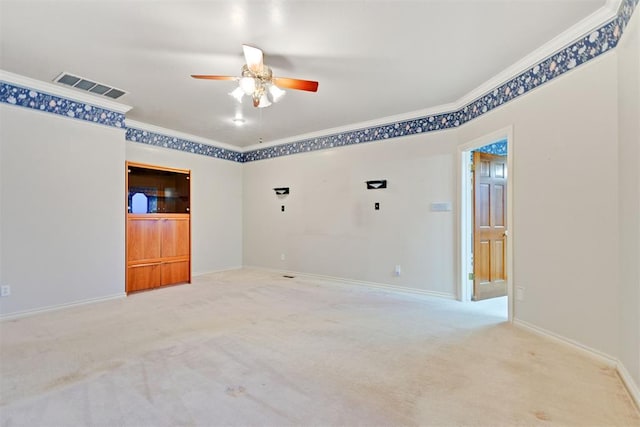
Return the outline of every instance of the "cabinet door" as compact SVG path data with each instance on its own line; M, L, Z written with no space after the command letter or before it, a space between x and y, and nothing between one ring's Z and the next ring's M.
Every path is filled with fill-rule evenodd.
M158 287L161 282L161 275L162 271L160 263L156 264L145 264L127 267L127 292L132 292Z
M131 218L128 220L127 233L127 255L128 261L132 261L159 258L161 254L161 221L158 219Z
M162 264L162 275L161 273L162 281L162 286L167 285L181 283L185 283L190 281L190 272L189 261L166 262Z
M163 258L168 257L189 256L190 252L190 243L189 218L170 218L162 220L162 246L161 255Z

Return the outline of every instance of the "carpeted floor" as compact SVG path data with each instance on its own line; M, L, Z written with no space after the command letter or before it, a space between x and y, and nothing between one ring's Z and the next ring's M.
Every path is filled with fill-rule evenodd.
M640 417L614 370L598 364L569 348L523 331L482 310L482 306L307 278L287 279L273 273L250 270L241 270L196 277L192 285L177 286L138 294L123 299L57 311L0 323L0 421L2 426L97 426L342 425L510 426L523 425L623 426L640 425Z

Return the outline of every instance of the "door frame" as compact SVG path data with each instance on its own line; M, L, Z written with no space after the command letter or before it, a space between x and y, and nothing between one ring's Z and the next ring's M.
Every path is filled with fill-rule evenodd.
M467 142L458 146L458 200L460 204L458 219L459 254L458 265L459 273L457 291L458 301L469 302L473 291L473 282L468 279L469 273L473 273L473 266L470 265L473 229L472 227L473 207L470 164L471 166L470 152L474 149L482 147L506 138L507 142L507 218L508 230L506 254L508 309L508 320L512 323L514 314L513 293L513 281L514 277L513 260L514 223L513 218L513 170L514 148L513 125L505 127Z

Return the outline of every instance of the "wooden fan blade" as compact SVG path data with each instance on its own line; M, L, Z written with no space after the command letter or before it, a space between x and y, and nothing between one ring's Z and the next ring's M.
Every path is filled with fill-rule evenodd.
M243 50L246 62L248 68L255 73L259 73L263 68L263 52L261 49L246 45L243 45Z
M230 76L209 75L191 75L192 78L200 79L217 80L236 80L237 78L238 77Z
M318 81L313 81L297 79L278 77L279 78L274 77L272 80L275 85L281 88L285 88L315 92L318 90Z

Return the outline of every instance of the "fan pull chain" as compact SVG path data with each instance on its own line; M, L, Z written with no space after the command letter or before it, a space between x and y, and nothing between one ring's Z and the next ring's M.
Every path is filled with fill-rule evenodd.
M259 131L259 135L261 135L263 130L263 110L261 107L259 110L259 127L258 125ZM263 141L261 136L259 136L258 141L258 142L260 145Z

